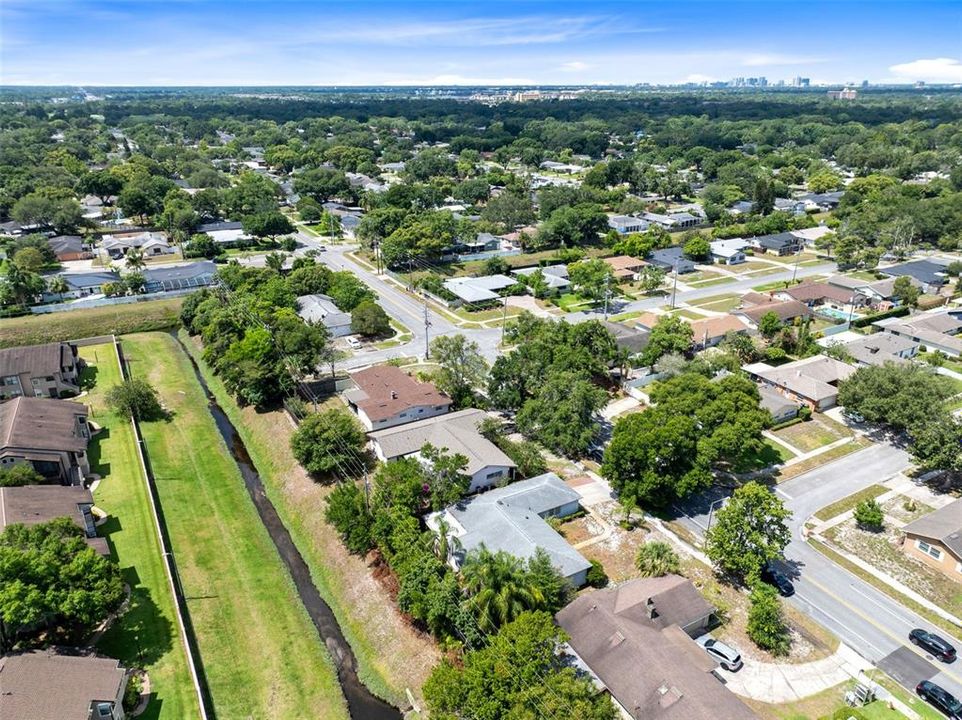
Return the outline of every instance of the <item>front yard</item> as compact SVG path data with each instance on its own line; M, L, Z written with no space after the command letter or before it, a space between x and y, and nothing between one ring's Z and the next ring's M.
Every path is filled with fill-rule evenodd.
M107 513L108 517L97 533L106 538L113 558L119 563L124 580L131 592L129 607L97 642L97 649L105 655L119 659L126 666L146 669L150 680L151 700L142 718L176 720L199 717L199 710L177 621L171 589L164 569L161 546L152 516L146 480L142 473L132 427L127 419L110 411L105 401L105 392L122 380L114 347L110 344L82 347L79 354L89 364L83 374L83 384L87 391L79 400L91 408L91 420L104 429L91 440L88 453L92 472L101 477L94 492L95 505Z
M853 433L845 426L822 414L815 413L810 420L797 423L772 432L775 436L804 453L809 452L847 437L852 437Z

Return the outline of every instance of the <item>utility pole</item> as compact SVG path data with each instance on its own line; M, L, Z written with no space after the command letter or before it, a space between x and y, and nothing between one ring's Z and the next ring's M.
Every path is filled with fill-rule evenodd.
M507 296L505 296L503 300L503 311L502 315L501 336L501 346L504 342L505 332L506 318L507 300Z
M608 319L608 311L610 295L610 275L606 275L605 282L604 307L604 320L607 321Z
M801 254L799 251L796 255L796 260L794 265L792 279L790 284L794 285L796 281L796 277Z
M678 271L678 264L677 259L674 266L674 271L672 294L670 306L671 310L675 308L675 302L677 285Z
M423 308L424 312L425 340L425 360L428 360L430 356L429 341L429 328L431 325L429 318L428 307L426 301Z

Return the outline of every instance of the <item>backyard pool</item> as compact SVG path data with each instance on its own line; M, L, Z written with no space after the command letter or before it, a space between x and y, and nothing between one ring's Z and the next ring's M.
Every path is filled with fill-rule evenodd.
M832 307L820 307L815 310L816 313L823 316L837 320L843 321L848 321L849 317L849 313ZM854 320L860 317L858 313L854 313L851 318Z

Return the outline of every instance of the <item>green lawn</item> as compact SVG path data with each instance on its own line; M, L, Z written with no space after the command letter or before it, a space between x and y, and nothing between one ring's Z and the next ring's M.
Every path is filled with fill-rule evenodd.
M725 294L714 295L688 302L689 305L697 307L722 312L727 312L737 307L741 302L740 295L729 293Z
M671 311L672 314L689 319L695 320L704 319L707 315L685 308L677 308Z
M240 474L207 409L207 401L186 356L171 336L164 334L142 334L124 338L124 347L137 376L147 376L173 417L168 421L144 422L142 426L172 544L215 710L219 718L347 717L344 702L331 661L247 493Z
M850 437L852 433L844 426L830 421L830 419L822 415L817 415L812 419L806 422L796 423L781 429L773 431L776 436L803 452L808 452L819 448L846 437Z
M824 521L828 520L855 508L862 501L876 498L886 492L887 488L878 484L873 484L857 492L820 509L819 511L815 513L815 517Z
M148 489L140 467L133 431L128 420L109 411L103 399L106 391L121 380L120 370L113 345L106 344L81 348L79 353L88 364L83 380L89 391L81 400L91 408L92 420L105 429L91 441L89 449L90 469L102 478L94 493L96 505L110 516L97 532L107 539L113 557L120 565L125 581L131 588L130 609L99 639L98 648L103 654L119 659L126 667L143 667L148 671L151 687L151 700L142 718L175 720L199 717L199 708L177 622L172 595L163 564L161 547L150 508Z
M762 469L784 462L794 457L788 449L766 438L761 452L755 453L748 453L732 466L733 473L744 473Z

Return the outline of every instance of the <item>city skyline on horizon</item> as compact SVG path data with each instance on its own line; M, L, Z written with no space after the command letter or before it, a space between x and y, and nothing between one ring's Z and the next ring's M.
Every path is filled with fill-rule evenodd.
M745 0L714 4L699 0L663 5L606 0L590 4L540 1L469 3L410 2L402 5L381 0L349 7L303 2L272 3L205 0L200 2L23 0L6 0L0 10L0 85L127 86L541 86L672 85L725 82L737 77L767 77L770 83L806 76L812 85L962 83L962 5L951 0L811 2L801 13L795 3Z

